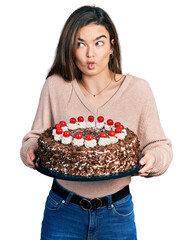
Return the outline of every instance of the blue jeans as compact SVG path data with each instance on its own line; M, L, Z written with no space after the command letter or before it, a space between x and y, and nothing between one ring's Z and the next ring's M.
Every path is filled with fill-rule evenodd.
M108 195L108 206L101 207L100 209L92 210L87 211L81 208L80 206L70 202L70 199L72 195L71 191L68 197L65 202L61 197L57 195L51 190L47 198L45 208L43 221L42 223L41 240L137 240L136 229L134 219L134 214L133 207L132 198L131 194L118 201L113 204L111 202L111 195Z

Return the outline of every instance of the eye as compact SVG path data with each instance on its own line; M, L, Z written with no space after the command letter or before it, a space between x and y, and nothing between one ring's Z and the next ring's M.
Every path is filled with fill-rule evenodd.
M103 46L105 44L101 41L99 41L95 44L98 46Z
M77 47L81 47L85 45L81 42L78 42L77 45Z

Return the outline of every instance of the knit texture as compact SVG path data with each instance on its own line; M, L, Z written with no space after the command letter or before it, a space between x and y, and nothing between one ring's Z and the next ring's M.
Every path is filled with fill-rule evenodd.
M172 159L172 153L171 142L165 135L161 126L153 93L148 83L144 80L128 74L120 87L114 95L102 106L98 108L91 105L82 92L75 78L72 82L67 82L61 77L57 75L53 75L46 80L41 93L39 104L35 118L32 126L32 130L23 138L21 150L21 159L25 162L27 149L32 145L37 149L37 139L43 131L50 127L54 127L54 125L62 120L68 122L71 117L84 116L85 120L89 115L93 115L96 118L101 115L106 120L110 118L121 123L126 127L132 130L137 134L140 141L140 147L143 154L150 152L155 154L156 158L156 163L149 177L163 174L169 166ZM63 180L62 185L72 189L73 191L78 185L77 192L82 194L82 191L78 192L81 186L85 186L84 193L87 193L88 189L84 183L77 183ZM123 184L130 182L130 177L126 177L126 182L122 179L117 179L116 182L117 189ZM113 192L113 186L109 191L109 192ZM105 189L105 180L103 186ZM109 187L113 184L111 183L108 187ZM92 183L96 185L98 183Z

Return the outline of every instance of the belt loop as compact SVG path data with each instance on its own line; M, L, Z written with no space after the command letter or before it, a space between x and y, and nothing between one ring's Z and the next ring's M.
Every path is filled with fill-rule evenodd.
M111 209L113 207L112 200L112 195L109 195L107 196L108 200L108 209Z
M65 205L66 203L68 205L71 200L72 196L73 196L73 192L69 192L67 197L65 201Z

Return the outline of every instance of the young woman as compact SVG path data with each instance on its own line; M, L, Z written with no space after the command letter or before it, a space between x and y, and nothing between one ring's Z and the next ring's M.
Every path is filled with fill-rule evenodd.
M171 143L165 136L160 123L155 102L150 86L146 81L128 74L123 76L121 69L119 40L114 24L106 12L99 7L84 6L73 12L66 22L60 37L54 62L48 74L47 79L43 87L37 112L31 131L24 137L21 152L21 158L26 165L32 168L35 157L34 152L37 147L37 139L41 132L62 120L67 121L72 117L84 116L86 118L90 115L97 116L102 115L106 119L111 118L116 121L120 121L138 135L143 156L139 163L144 166L136 175L148 177L162 175L168 168L172 158ZM47 199L42 226L41 240L50 239L80 239L84 240L88 239L111 240L137 239L132 200L129 188L131 176L118 179L92 182L79 182L60 180L54 180L52 188ZM94 199L103 203L100 209L94 207L90 210L84 208L77 199L86 199L90 201Z

